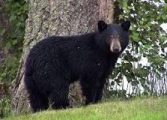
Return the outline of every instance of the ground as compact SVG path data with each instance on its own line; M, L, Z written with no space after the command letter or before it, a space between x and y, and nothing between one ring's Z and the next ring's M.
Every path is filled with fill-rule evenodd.
M155 97L157 98L140 98L131 100L127 100L121 101L119 100L108 102L103 103L80 108L72 109L60 110L58 111L52 110L41 112L34 114L29 114L18 116L12 116L6 119L7 120L68 120L95 120L167 120L167 97L163 97L159 98Z

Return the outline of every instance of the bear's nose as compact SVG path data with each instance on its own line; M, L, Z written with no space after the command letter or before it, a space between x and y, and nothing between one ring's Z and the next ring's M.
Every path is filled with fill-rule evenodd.
M114 47L113 50L113 52L117 53L121 51L122 50L118 47Z

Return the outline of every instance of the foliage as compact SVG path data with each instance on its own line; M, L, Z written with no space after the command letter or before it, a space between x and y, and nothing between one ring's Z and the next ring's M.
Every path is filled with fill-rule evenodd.
M0 118L3 118L9 116L11 113L11 103L10 105L11 102L9 98L5 97L1 99L0 100Z
M23 0L5 0L3 6L1 6L0 10L3 10L4 15L5 14L6 26L0 26L0 53L3 53L0 57L4 59L0 60L0 83L7 84L9 84L6 86L10 86L8 85L12 83L11 82L16 76L17 68L18 70L20 56L22 49L24 37L25 25L25 20L27 17L27 7L28 9L26 2ZM0 118L4 117L9 115L11 111L11 106L10 96L5 93L3 93L2 96L0 94Z
M26 2L23 0L6 0L4 5L2 9L3 9L7 18L6 18L8 22L7 27L1 27L0 30L0 35L4 37L3 38L0 44L1 44L0 46L4 54L3 57L5 57L5 58L1 64L0 69L0 82L10 83L14 78L15 78L19 63L20 56L22 49L23 41L24 37L25 25L25 20L27 17L27 7L28 9Z
M164 66L165 60L167 59L167 55L165 52L165 47L167 50L167 33L160 27L162 23L167 23L167 15L165 14L167 11L167 4L160 0L152 0L148 1L140 0L132 0L126 1L118 0L115 2L116 8L116 14L115 16L116 22L121 21L124 19L130 20L132 25L131 26L130 38L131 42L129 48L122 57L123 57L121 64L119 63L116 68L112 77L117 83L117 84L121 84L121 81L124 75L128 82L132 84L132 88L134 86L138 87L138 85L142 86L143 87L145 91L142 93L147 93L151 92L150 88L149 87L149 77L150 73L156 74L156 75L159 80L163 77L162 73L166 72L167 70ZM144 58L149 62L146 64L142 62L148 62L146 61L142 61L143 57Z
M86 107L70 109L55 111L46 111L33 114L28 114L17 116L12 116L5 119L8 120L48 120L46 119L53 120L100 120L166 120L167 118L167 99L165 98L148 98L146 99L137 99L126 101L118 101L118 100L111 102L103 103L95 105L91 105Z

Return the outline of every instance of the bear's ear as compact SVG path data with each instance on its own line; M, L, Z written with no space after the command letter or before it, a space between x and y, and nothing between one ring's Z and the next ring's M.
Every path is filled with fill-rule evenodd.
M98 28L99 32L100 32L104 31L107 27L107 25L104 21L100 20L99 22L98 20Z
M126 21L122 23L121 26L123 30L128 31L130 27L130 21Z

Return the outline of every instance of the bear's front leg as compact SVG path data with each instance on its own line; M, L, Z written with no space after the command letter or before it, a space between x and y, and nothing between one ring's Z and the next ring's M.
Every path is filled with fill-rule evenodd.
M103 92L105 81L104 79L103 81L99 83L97 89L95 99L94 103L95 102L96 103L102 99Z
M93 103L95 103L96 94L97 92L97 88L96 84L90 83L86 83L81 81L82 90L83 94L86 98L85 104L87 105Z

